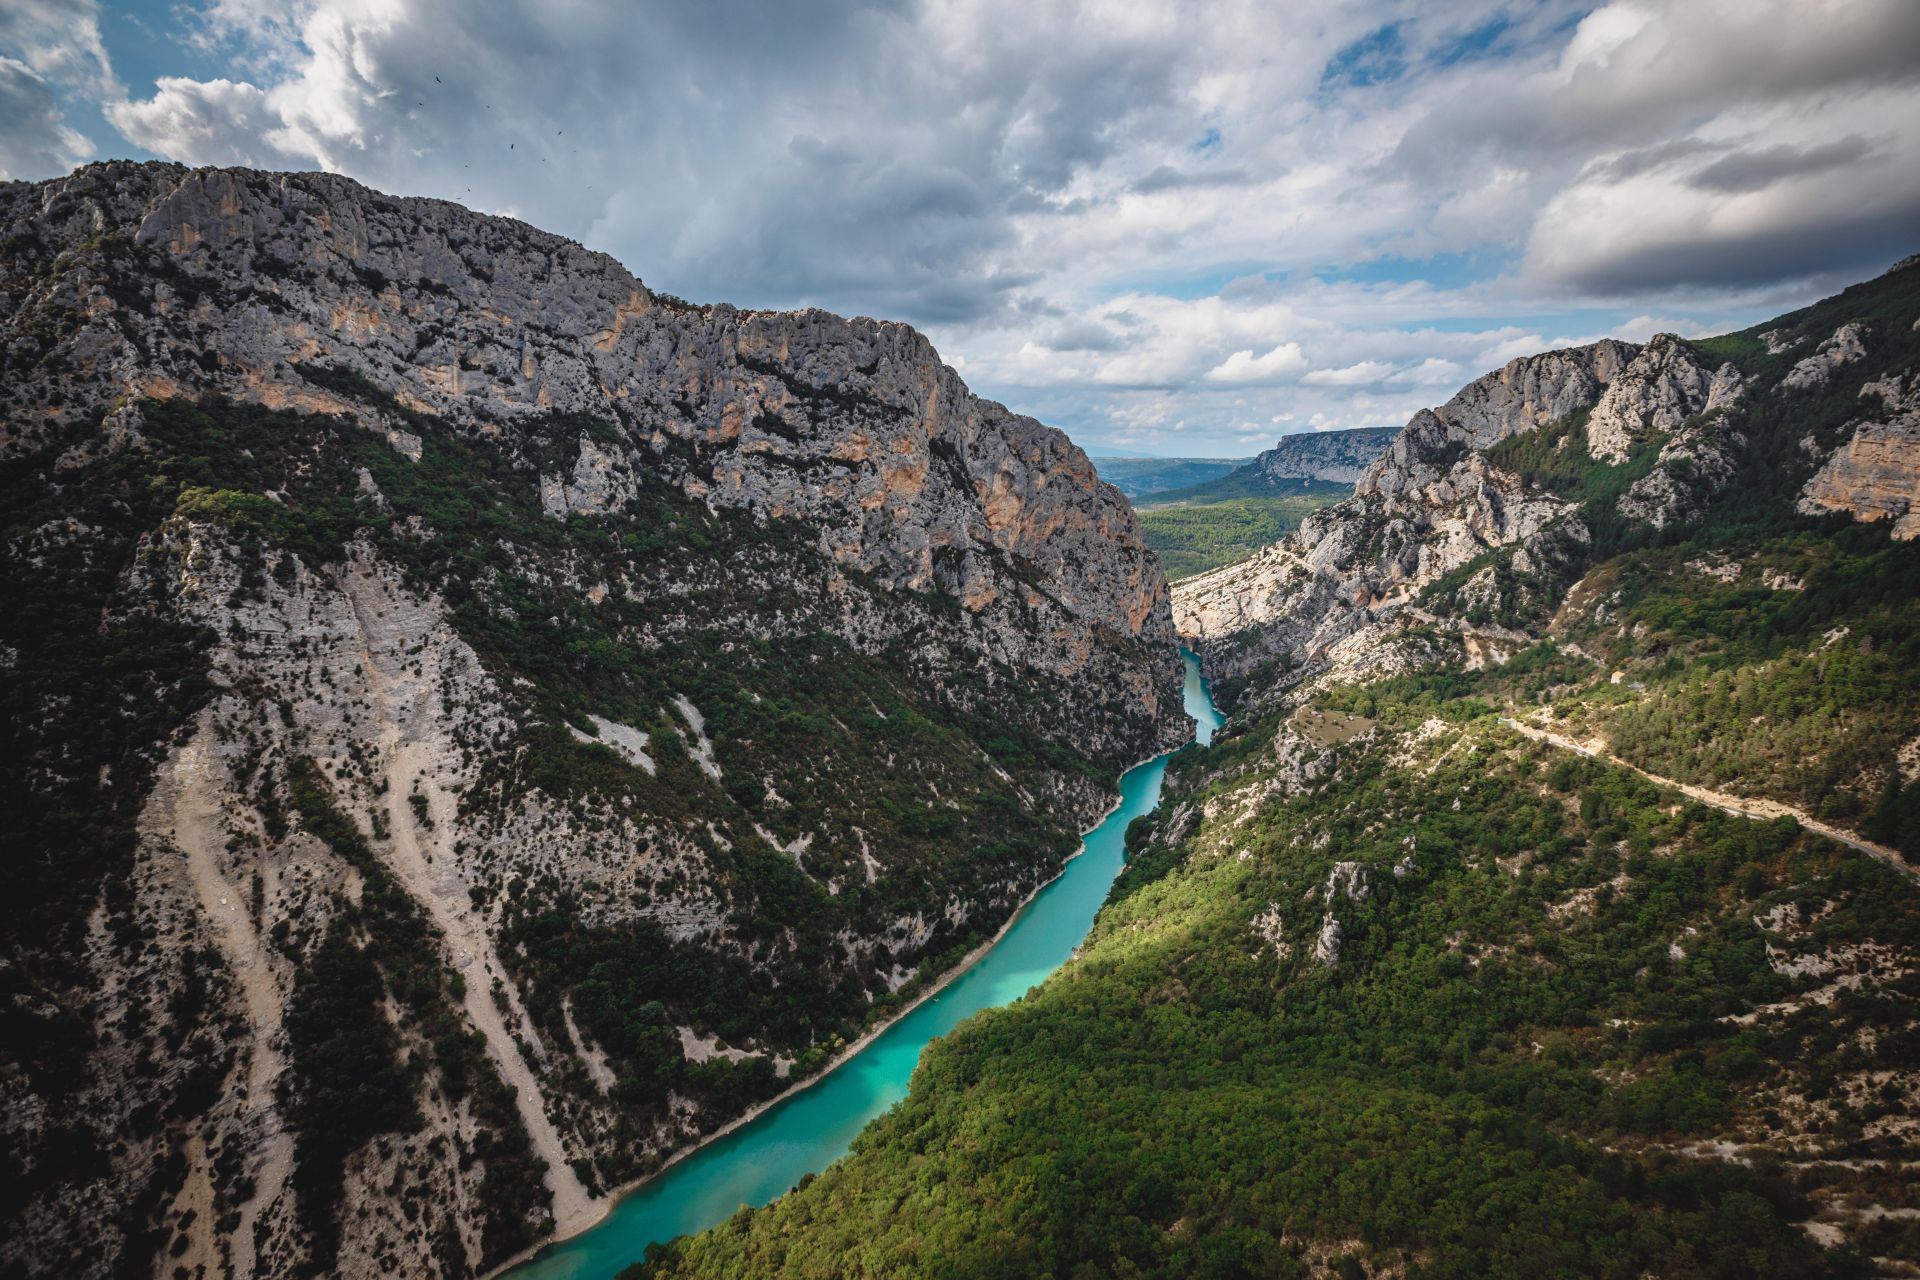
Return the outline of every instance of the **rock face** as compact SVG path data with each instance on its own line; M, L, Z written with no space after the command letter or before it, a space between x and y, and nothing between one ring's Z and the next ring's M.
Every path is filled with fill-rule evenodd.
M1782 387L1788 390L1805 392L1816 391L1825 387L1838 369L1865 357L1868 333L1863 325L1850 323L1840 327L1820 350L1797 363L1781 382Z
M1248 469L1276 489L1292 482L1311 480L1348 484L1355 483L1397 433L1391 428L1362 428L1345 431L1304 432L1282 438L1276 446L1259 454Z
M591 1214L599 1197L824 1059L928 958L989 932L1053 872L1110 795L1096 780L1187 737L1167 586L1126 503L1062 434L972 395L919 333L896 323L690 305L652 293L614 260L524 225L435 201L389 199L339 177L112 163L44 184L0 184L0 322L5 328L0 450L8 479L7 762L29 872L11 890L0 994L21 1015L0 1071L19 1176L8 1180L0 1269L65 1276L204 1267L204 1274L472 1274ZM315 1121L333 1087L381 1093L399 1109L350 1142ZM676 1026L739 1050L693 1062ZM343 1133L371 1107L336 1108Z
M1853 427L1850 435L1802 489L1797 509L1807 514L1843 512L1863 521L1891 520L1891 535L1897 540L1910 540L1920 535L1920 380L1910 371L1869 383L1860 391L1863 399L1879 401L1880 414Z
M1466 386L1444 405L1418 413L1360 478L1351 499L1313 514L1291 536L1244 562L1181 581L1174 589L1175 621L1229 696L1286 701L1295 689L1326 681L1362 681L1447 661L1472 669L1499 662L1547 634L1576 581L1617 553L1682 537L1738 487L1749 511L1775 504L1771 517L1838 512L1885 525L1896 540L1920 536L1920 403L1912 363L1920 320L1911 317L1915 267L1911 259L1873 281L1766 325L1707 344L1661 333L1643 347L1613 340L1516 360ZM1866 412L1848 413L1856 385Z
M1527 596L1542 597L1559 568L1577 559L1591 537L1572 500L1526 484L1488 459L1486 449L1586 410L1586 449L1597 460L1616 465L1654 438L1662 444L1650 467L1617 500L1619 514L1657 529L1697 517L1731 481L1744 440L1729 414L1738 404L1744 381L1731 363L1714 369L1677 336L1661 334L1643 348L1614 340L1522 358L1469 384L1443 405L1417 414L1359 479L1352 499L1314 514L1288 539L1245 562L1178 583L1174 600L1179 629L1224 676L1245 675L1274 660L1340 680L1407 670L1451 653L1474 666L1522 638L1499 620ZM1429 588L1479 562L1483 566L1454 585L1454 615L1442 620L1419 603ZM1435 643L1435 627L1460 633L1460 641Z
M1433 414L1455 429L1457 439L1474 449L1483 449L1512 435L1538 427L1595 404L1611 381L1640 354L1640 347L1610 339L1585 347L1515 358L1497 372L1475 379Z
M294 367L329 362L417 411L510 432L515 421L550 413L599 414L618 422L642 449L683 445L704 456L705 475L683 477L685 488L707 501L815 523L835 560L908 590L944 589L980 610L1004 599L981 558L998 555L1030 560L1080 618L1158 644L1171 638L1163 579L1143 552L1128 505L1098 484L1089 461L1060 433L972 396L921 335L904 325L807 312L771 313L678 304L654 296L614 260L523 225L431 200L389 200L340 177L117 164L85 167L67 180L5 188L0 217L50 243L106 234L155 252L174 274L151 284L151 315L118 304L101 284L59 300L94 311L96 321L66 340L84 383L63 385L102 404L117 395L216 390L258 403L338 413L351 407L337 392L316 387ZM621 462L588 443L571 477L551 483L550 508L593 515L619 499ZM0 447L15 455L43 439L70 415L10 413ZM1069 670L1081 650L1067 645L1059 665Z
M1575 505L1552 495L1526 491L1518 480L1488 463L1481 449L1593 405L1640 352L1629 344L1611 341L1519 359L1471 383L1444 405L1418 413L1359 479L1353 498L1310 516L1294 534L1250 560L1182 581L1174 594L1180 632L1225 676L1244 675L1275 659L1320 671L1381 674L1422 664L1433 657L1430 640L1408 631L1405 623L1420 616L1415 599L1425 587L1494 549L1519 544L1523 566L1560 557L1564 543L1585 541L1586 529L1565 518Z
M1670 432L1691 416L1731 405L1740 392L1740 376L1730 363L1713 372L1673 334L1659 334L1626 365L1594 406L1588 425L1588 450L1594 458L1617 464L1625 461L1633 446L1654 432Z

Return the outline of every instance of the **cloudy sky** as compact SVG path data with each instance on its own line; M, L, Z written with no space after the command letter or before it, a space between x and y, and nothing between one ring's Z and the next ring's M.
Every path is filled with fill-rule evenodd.
M779 307L810 305L915 322L978 390L1063 427L1094 452L1241 456L1293 431L1394 424L1514 355L1600 336L1721 332L1800 304L1920 249L1920 0L1539 0L1276 0L1253 4L1170 1L940 0L866 4L721 0L0 0L0 175L35 180L105 156L340 171L389 192L438 196L521 218L615 254L652 286L693 299Z

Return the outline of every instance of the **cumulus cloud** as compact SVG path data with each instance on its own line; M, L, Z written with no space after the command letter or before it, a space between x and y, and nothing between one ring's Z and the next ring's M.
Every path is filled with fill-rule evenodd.
M1256 358L1250 348L1237 351L1205 375L1209 381L1232 383L1257 383L1278 381L1296 377L1306 370L1308 362L1298 343L1290 342L1277 346Z
M45 81L76 87L100 98L115 98L121 91L100 33L96 0L9 0L0 7L0 48Z
M122 93L99 33L97 7L92 0L8 0L0 6L0 178L36 179L62 173L93 153L93 142L67 122L59 100L60 91L67 90L96 99L110 99Z
M1436 357L1427 357L1417 365L1402 372L1400 378L1420 387L1457 387L1471 376L1459 362Z
M1337 369L1316 369L1304 375L1300 381L1313 386L1342 387L1364 386L1384 381L1395 371L1392 365L1378 361L1362 361Z
M1604 150L1543 202L1528 238L1527 265L1546 283L1600 295L1643 293L1688 286L1744 287L1785 279L1870 271L1910 247L1920 223L1920 137L1902 123L1920 118L1920 7L1900 0L1866 0L1814 5L1785 0L1715 1L1647 9L1610 5L1583 21L1551 83L1529 85L1528 116L1550 124L1522 141L1537 146L1558 120ZM1660 129L1679 135L1647 142Z
M289 167L308 157L286 154L268 139L277 130L278 118L268 106L268 94L252 84L221 79L203 81L166 77L157 82L155 95L148 100L108 103L103 114L123 136L135 144L191 165Z

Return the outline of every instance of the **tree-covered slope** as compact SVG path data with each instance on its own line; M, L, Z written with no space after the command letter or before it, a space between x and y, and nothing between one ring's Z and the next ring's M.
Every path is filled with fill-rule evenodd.
M1162 817L1131 833L1132 860L1077 961L1016 1007L981 1016L927 1052L908 1100L864 1135L850 1158L779 1202L661 1252L647 1275L1318 1275L1326 1272L1477 1276L1850 1274L1801 1224L1821 1214L1854 1227L1860 1248L1912 1256L1903 1220L1858 1214L1863 1202L1906 1211L1919 1045L1911 972L1920 947L1920 898L1899 874L1825 839L1688 805L1631 774L1526 740L1487 711L1526 677L1344 691L1321 708L1361 734L1325 752L1311 726L1251 719L1176 765Z
M1136 503L1145 544L1155 552L1170 580L1178 580L1244 559L1291 533L1310 513L1341 500L1351 492L1350 486L1311 481L1300 484L1297 492L1282 494L1270 492L1241 497L1161 503L1151 497Z

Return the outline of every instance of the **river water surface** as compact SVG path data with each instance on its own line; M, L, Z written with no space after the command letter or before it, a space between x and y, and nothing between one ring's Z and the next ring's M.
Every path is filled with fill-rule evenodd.
M550 1246L508 1275L509 1280L607 1280L642 1256L648 1244L715 1226L743 1205L763 1205L839 1158L863 1126L903 1098L923 1047L977 1011L1015 1001L1067 960L1086 935L1124 860L1123 837L1128 823L1158 806L1166 755L1130 769L1120 780L1121 802L1109 817L1085 837L1085 851L1023 909L1001 939L957 979L892 1024L863 1049L802 1090L645 1182L619 1200L600 1223L576 1237ZM1185 654L1184 708L1198 722L1198 741L1206 745L1221 721L1193 655Z

